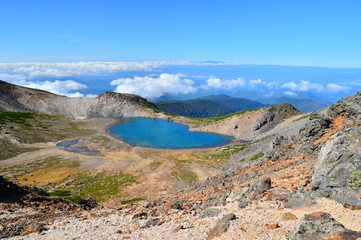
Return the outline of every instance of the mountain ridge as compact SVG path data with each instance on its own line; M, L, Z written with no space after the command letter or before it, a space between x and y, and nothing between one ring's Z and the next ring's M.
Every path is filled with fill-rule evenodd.
M96 97L67 97L36 89L28 88L8 83L0 80L0 110L9 111L22 111L38 113L64 115L76 119L84 119L98 117L143 117L156 115L157 108L154 104L139 96L130 94L123 94L112 92L106 92Z
M250 110L268 106L259 102L254 101L243 98L238 98L232 97L222 94L218 95L211 95L198 98L185 100L163 101L157 102L156 104L158 108L165 112L178 115L192 117L214 117L221 116L240 111Z
M326 101L321 101L313 99L303 98L298 99L298 98L281 97L279 98L262 101L264 104L268 104L273 105L284 103L289 103L291 104L303 113L307 113L323 109L331 105L332 104Z

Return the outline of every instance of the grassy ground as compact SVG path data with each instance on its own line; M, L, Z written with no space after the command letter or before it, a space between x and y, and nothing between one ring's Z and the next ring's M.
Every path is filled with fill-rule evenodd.
M36 150L36 148L26 146L26 144L54 142L67 138L90 135L96 132L93 130L81 128L83 122L72 120L64 116L17 112L6 112L0 111L0 160L1 160L16 156L22 153ZM17 142L21 144L16 144Z
M193 151L193 155L199 158L208 159L214 160L220 162L229 160L231 156L243 150L249 146L246 144L242 144L240 145L234 145L223 147L213 148L215 149L199 150Z
M120 188L131 185L135 183L139 183L137 177L132 175L121 172L111 175L105 171L98 173L87 171L80 171L58 182L56 182L54 188L58 191L68 191L68 197L73 197L80 196L83 198L87 198L92 197L98 201L96 202L103 202L113 198L117 198L121 197L125 194Z

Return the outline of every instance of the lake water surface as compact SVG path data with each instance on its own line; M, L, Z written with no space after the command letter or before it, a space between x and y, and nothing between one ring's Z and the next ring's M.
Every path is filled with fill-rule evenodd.
M121 139L135 146L140 146L156 148L176 149L189 148L202 148L213 147L226 144L232 141L232 137L218 134L201 132L192 132L188 131L188 126L182 124L176 123L161 119L141 118L130 118L126 119L121 119L120 122L109 127L108 130L112 135Z

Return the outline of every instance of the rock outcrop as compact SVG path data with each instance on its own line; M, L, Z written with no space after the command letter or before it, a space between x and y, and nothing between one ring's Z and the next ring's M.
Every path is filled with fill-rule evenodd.
M256 121L256 122L255 126L251 129L254 131L260 131L265 132L275 127L279 122L296 114L300 114L300 112L290 104L282 104L275 106L268 108L267 108L266 112L259 117Z
M361 91L356 94L341 100L329 108L328 115L333 119L339 118L343 126L336 131L321 147L313 167L314 171L312 179L312 190L323 196L332 198L352 208L361 209L361 141L361 124L360 120L361 112Z
M275 140L273 144L273 150L269 155L273 161L277 161L281 158L286 159L292 158L296 156L301 156L303 160L307 159L312 162L312 170L311 191L316 195L333 199L353 209L361 209L361 145L360 141L361 137L361 90L360 92L341 100L334 104L326 111L312 113L309 118L310 121L300 131L298 138L291 139L280 137Z
M355 240L361 238L361 232L352 231L345 228L342 224L338 222L327 213L321 212L312 212L314 213L304 215L301 219L299 219L296 225L290 233L289 238L290 240L307 239L311 240L322 239L342 239Z

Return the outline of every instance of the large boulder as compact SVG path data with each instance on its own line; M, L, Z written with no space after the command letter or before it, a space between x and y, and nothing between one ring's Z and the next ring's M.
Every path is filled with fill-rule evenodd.
M291 231L289 235L289 240L293 240L306 239L310 240L323 239L340 239L355 240L361 238L361 232L358 232L346 229L342 224L338 222L327 213L321 212L314 212L310 214L306 214L300 219L299 219L295 227Z
M313 166L313 174L311 186L312 190L322 196L334 199L353 209L361 209L361 141L361 91L356 94L340 100L336 103L330 106L327 112L328 116L333 119L342 119L341 125L337 132L330 137L326 142L322 144L319 152Z
M360 197L361 193L361 128L352 128L340 132L331 137L321 149L315 162L313 168L313 174L311 187L313 191L316 191L319 195L337 200L338 201L353 208L361 209L361 201Z
M361 91L360 91L355 94L348 97L342 99L337 102L329 107L327 114L331 117L335 117L339 115L341 115L345 116L345 118L344 123L350 126L354 123L355 123L360 126L361 124Z
M315 112L311 113L309 118L310 122L306 124L306 126L301 130L306 138L307 139L313 139L321 137L324 133L326 129L330 127L331 122L329 118L325 115L318 112Z

